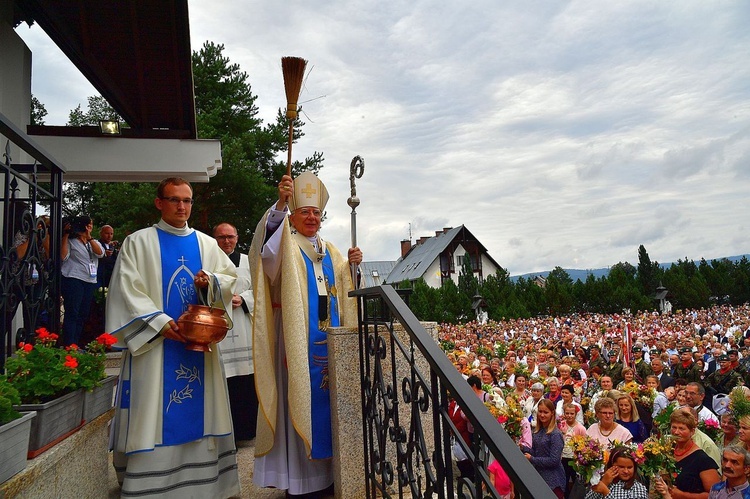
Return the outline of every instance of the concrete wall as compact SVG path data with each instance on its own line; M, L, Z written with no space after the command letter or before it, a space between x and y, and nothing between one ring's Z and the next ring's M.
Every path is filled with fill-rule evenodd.
M364 443L362 415L358 331L345 328L332 328L329 332L328 340L329 356L329 380L331 391L334 457L335 498L365 497L366 482L364 472ZM410 420L411 406L403 402L401 394L401 380L410 374L409 367L405 358L397 351L396 356L397 387L399 395L399 422L408 435L410 431ZM424 434L428 436L433 435L433 424L431 414L432 404L429 409L420 419ZM417 367L429 384L429 365L418 350L415 355ZM395 444L388 441L386 455L396 471L397 468ZM384 371L391 373L389 333L382 331L388 347L388 353L383 361ZM408 348L408 334L397 325L395 333ZM437 323L424 323L433 340L437 338ZM430 458L434 448L430 440L426 439L428 443L428 454Z
M109 423L114 415L114 408L84 426L80 430L37 457L27 462L26 469L0 485L0 497L7 499L68 498L91 499L99 499L108 497L109 484L107 480L109 463L108 457L109 435Z
M8 118L18 127L25 131L30 119L31 95L31 52L12 27L12 0L0 0L0 112ZM16 146L11 144L11 156L14 162L23 163L28 163L32 160ZM3 140L0 146L4 153L5 140Z

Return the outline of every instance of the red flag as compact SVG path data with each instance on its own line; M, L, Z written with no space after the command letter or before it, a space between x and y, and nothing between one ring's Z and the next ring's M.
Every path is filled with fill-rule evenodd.
M623 345L624 343L623 361L624 365L630 366L632 357L632 338L631 333L629 327L626 322L623 332Z

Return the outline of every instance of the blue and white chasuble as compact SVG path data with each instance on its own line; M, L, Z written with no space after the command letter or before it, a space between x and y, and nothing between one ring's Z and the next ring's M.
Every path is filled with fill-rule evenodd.
M204 353L187 350L182 342L165 338L163 346L164 350L163 393L163 418L162 445L178 445L197 440L204 436ZM201 255L195 231L187 236L178 236L157 229L161 254L164 312L175 320L186 311L189 304L198 304L198 297L193 278L201 269Z
M339 327L340 323L338 311L338 305L334 287L335 275L330 255L327 251L322 262L323 277L325 281L325 286L328 291L328 318L324 321L319 316L319 290L313 263L303 250L302 253L307 269L308 282L309 320L309 357L308 361L310 373L311 415L312 426L315 430L311 450L311 457L315 459L332 458L332 432L330 398L328 382L328 357L327 336L325 332L321 330L321 323L329 322L331 327Z

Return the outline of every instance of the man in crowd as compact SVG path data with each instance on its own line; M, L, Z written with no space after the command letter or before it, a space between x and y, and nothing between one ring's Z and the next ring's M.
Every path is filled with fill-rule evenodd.
M236 457L227 390L220 356L216 348L206 352L186 349L186 338L176 321L190 304L198 303L198 293L207 288L221 290L214 305L230 304L236 274L234 265L212 238L188 227L193 202L191 185L183 179L173 176L159 183L155 204L161 215L160 221L152 227L140 230L125 239L112 276L106 312L107 331L112 331L118 341L115 346L125 350L121 369L114 425L114 463L124 496L171 498L194 497L229 498L240 494Z
M651 365L653 372L659 379L662 389L665 389L674 385L674 379L664 370L664 366L662 361L659 357L654 357L651 362Z
M636 377L639 383L645 384L645 380L647 376L653 373L651 366L644 359L644 353L641 347L635 346L632 350L634 358L634 365Z
M618 352L614 349L609 351L609 361L604 370L604 374L610 377L614 385L617 386L620 382L624 380L622 373L623 367L624 367L622 362L618 360Z
M602 368L603 371L606 366L606 363L601 355L601 351L599 345L593 344L589 349L590 358L588 362L589 366L589 369L593 369L593 368L598 366Z
M255 445L256 455L253 481L258 486L279 488L291 494L311 494L331 487L333 482L330 398L328 387L328 355L326 329L331 326L353 326L357 324L356 301L347 294L353 287L350 265L361 263L362 254L359 248L349 248L347 259L332 245L321 238L318 233L328 196L325 186L313 173L305 172L294 179L285 174L278 186L278 201L264 216L257 226L250 252L256 310L254 318L254 351L259 403L265 417L259 418Z
M707 354L705 361L705 365L704 372L706 376L708 376L715 372L719 367L718 359L722 355L722 351L720 347L715 347L710 349L710 355Z
M697 414L699 422L709 419L713 419L718 422L718 417L709 409L703 405L703 402L706 394L704 386L698 382L689 382L685 388L685 393L687 405L695 410Z
M236 267L237 280L232 300L232 309L233 327L219 344L219 349L225 369L229 394L235 442L255 439L258 408L258 402L255 389L252 338L252 321L254 305L248 256L235 250L238 242L238 233L236 227L228 223L219 223L213 230L213 235L222 251L227 255Z
M720 394L728 395L732 389L743 382L742 376L735 370L731 369L731 365L728 356L723 354L718 357L719 368L705 378L705 387L711 401L715 395Z
M105 225L100 228L99 235L99 242L105 252L104 256L98 260L97 281L99 287L109 287L109 285L117 256L117 250L118 242L113 240L114 234L113 228L109 225Z
M681 378L689 382L696 382L701 380L702 372L699 366L693 360L692 350L688 347L682 347L680 350L680 362L675 366L673 375L676 379Z
M750 489L747 477L750 472L750 454L742 445L734 444L724 449L721 462L722 477L724 480L713 485L709 493L709 499L727 499L731 498L746 499L750 499Z

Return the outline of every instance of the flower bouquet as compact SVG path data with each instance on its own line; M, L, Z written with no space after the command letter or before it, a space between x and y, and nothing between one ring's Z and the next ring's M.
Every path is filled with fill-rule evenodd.
M744 387L735 387L729 394L730 401L729 406L729 410L732 414L735 420L738 421L745 416L750 415L750 399L746 396Z
M669 486L676 476L677 471L676 462L674 456L674 441L671 436L663 434L664 436L658 438L654 437L649 437L640 445L645 459L640 465L641 472L646 476L650 478L652 483L655 477L661 477Z
M523 364L519 363L518 362L515 366L514 371L515 376L524 376L527 380L530 378L530 374L531 374L527 366Z
M659 435L668 435L670 432L670 420L672 414L676 408L674 404L669 404L662 410L661 410L653 420L653 424L654 428L658 428Z
M517 443L519 442L523 434L523 430L522 421L524 417L523 411L519 403L514 399L510 399L504 406L499 409L498 422L499 421L509 436Z
M573 453L573 459L569 461L570 466L574 469L579 476L582 482L589 484L594 484L599 482L604 468L605 460L605 451L604 447L599 441L588 436L582 436L578 435L572 437L568 444L571 448Z
M653 411L653 406L656 395L656 391L653 389L645 385L638 385L630 382L629 384L625 385L624 389L634 400L638 404L648 409L649 412Z
M723 432L718 421L712 418L703 421L699 421L698 425L698 429L700 430L712 439L717 445L721 443L723 438Z
M485 405L492 416L497 419L500 415L500 408L494 404L495 403L491 400L484 402L484 406Z

